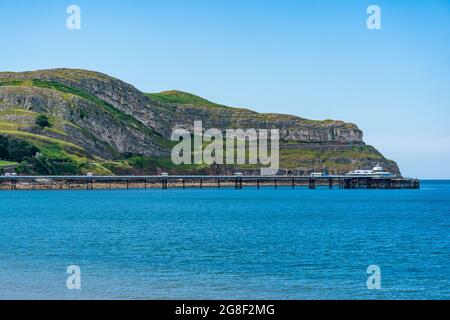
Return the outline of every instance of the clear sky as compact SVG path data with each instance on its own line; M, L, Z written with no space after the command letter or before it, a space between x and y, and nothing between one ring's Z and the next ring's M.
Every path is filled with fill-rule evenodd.
M450 178L450 1L341 0L323 1L181 0L113 1L74 0L34 1L0 0L0 71L20 71L61 67L83 68L104 72L128 82L147 93L175 89L191 92L213 101L233 106L246 107L262 112L275 112L293 114L312 119L338 119L355 123L364 131L365 142L375 146L387 157L397 161L404 175L423 178ZM66 29L67 7L73 3L81 8L81 30ZM381 8L381 30L367 30L367 6L375 4Z

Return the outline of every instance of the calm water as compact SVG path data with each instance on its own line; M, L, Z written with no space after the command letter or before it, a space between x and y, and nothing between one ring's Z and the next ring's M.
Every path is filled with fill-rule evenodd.
M352 298L435 299L450 299L450 182L424 181L421 190L362 190L292 189L194 190L39 191L0 191L0 298L81 298L108 299L112 298L195 299L205 298L318 299ZM81 267L81 290L67 290L66 285L66 267L74 264ZM366 268L374 263L381 268L381 290L368 290Z

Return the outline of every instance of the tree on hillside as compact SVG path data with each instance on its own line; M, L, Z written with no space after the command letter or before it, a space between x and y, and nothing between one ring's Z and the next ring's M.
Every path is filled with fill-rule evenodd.
M7 149L9 156L10 160L13 161L20 162L28 158L32 157L39 151L37 148L30 144L24 141L11 140L9 144Z
M0 159L8 160L9 161L20 162L28 158L32 157L39 151L36 147L29 143L25 141L21 141L4 135L0 135Z
M41 127L50 127L50 123L48 117L45 115L40 115L36 117L35 123Z
M0 159L5 159L5 160L9 158L9 155L7 150L9 142L8 138L6 136L0 135Z

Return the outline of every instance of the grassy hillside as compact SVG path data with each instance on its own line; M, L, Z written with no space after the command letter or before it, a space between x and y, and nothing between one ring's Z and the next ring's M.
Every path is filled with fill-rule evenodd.
M181 91L173 90L170 91L166 91L159 93L153 93L145 94L149 97L162 102L181 104L187 104L205 107L216 108L230 108L223 105L217 104L195 95Z

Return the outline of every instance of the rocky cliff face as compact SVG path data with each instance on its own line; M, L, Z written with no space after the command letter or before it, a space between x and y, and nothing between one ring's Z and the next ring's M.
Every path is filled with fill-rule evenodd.
M249 110L243 109L221 108L212 108L201 106L200 105L179 105L175 107L175 113L172 120L172 127L179 127L192 130L193 120L203 120L204 127L209 128L243 128L241 129L253 128L280 129L280 139L285 141L308 142L321 142L343 144L359 144L363 143L362 138L363 134L355 125L338 121L312 121L289 115L277 114L262 114Z
M7 119L11 117L7 111L21 109L38 114L46 114L52 116L60 121L62 132L50 131L44 135L75 143L86 149L88 155L96 155L110 160L115 155L126 152L153 156L158 156L167 152L157 145L150 130L138 121L132 121L132 116L128 119L122 119L109 110L103 108L96 103L82 97L74 95L68 95L62 92L45 88L29 86L1 86L0 91L0 111L3 111ZM37 133L36 128L30 127L27 131ZM16 115L16 123L20 125L21 119Z
M314 121L289 115L271 114L261 114L250 110L223 106L186 93L174 91L157 94L144 94L129 84L106 75L90 71L67 69L48 70L18 73L0 73L0 134L8 135L28 141L38 147L49 157L66 158L82 164L92 171L98 169L102 172L114 173L117 168L126 171L145 170L149 167L136 168L136 164L126 159L139 156L160 159L152 167L171 170L178 170L166 162L173 144L169 139L173 129L180 128L192 130L194 120L202 120L204 128L280 128L281 148L281 165L284 169L297 172L305 172L323 169L340 173L352 169L371 166L378 162L399 175L399 169L395 163L386 159L372 147L364 145L362 132L356 125L334 120ZM40 114L48 115L52 126L45 128L36 126L34 120Z

